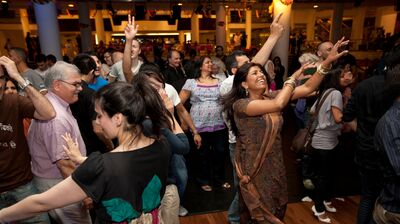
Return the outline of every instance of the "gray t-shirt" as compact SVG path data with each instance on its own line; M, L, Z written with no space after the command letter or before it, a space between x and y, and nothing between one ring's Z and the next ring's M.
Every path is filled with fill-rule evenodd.
M331 107L335 107L342 111L343 109L343 105L342 94L337 90L333 90L327 97L323 103L317 117L318 124L315 132L312 139L312 147L317 149L330 150L336 147L338 143L338 137L340 134L342 125L335 122L331 109ZM311 109L312 114L315 110L316 104L315 102Z
M110 74L109 75L116 78L116 81L121 81L126 82L126 80L125 76L123 72L122 61L118 61L120 62L116 62L111 68ZM131 69L134 76L135 75L139 72L140 66L144 63L139 60L138 63L138 65L134 68Z
M22 72L22 77L23 77L31 82L34 88L35 87L38 91L42 91L46 90L45 83L44 85L44 80L40 74L35 71L31 69L28 69L28 70L23 73Z

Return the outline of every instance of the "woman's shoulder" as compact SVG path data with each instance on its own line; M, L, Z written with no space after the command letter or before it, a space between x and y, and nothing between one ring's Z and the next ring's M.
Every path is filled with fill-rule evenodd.
M244 113L247 106L250 102L251 100L248 98L243 98L238 100L233 103L233 110L238 113Z
M336 89L329 89L326 91L330 91L329 96L329 97L336 98L340 98L341 100L342 96L342 95L341 91L340 91Z

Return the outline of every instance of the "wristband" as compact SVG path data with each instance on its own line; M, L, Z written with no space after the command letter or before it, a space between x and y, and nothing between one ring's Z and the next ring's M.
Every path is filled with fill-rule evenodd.
M32 84L29 80L25 79L23 84L18 83L18 85L21 91L24 91L26 87Z

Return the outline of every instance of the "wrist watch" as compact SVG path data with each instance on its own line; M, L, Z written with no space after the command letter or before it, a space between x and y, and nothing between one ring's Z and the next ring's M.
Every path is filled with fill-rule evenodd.
M29 80L25 79L24 82L25 83L20 84L19 82L18 85L21 91L24 91L26 87L32 84Z

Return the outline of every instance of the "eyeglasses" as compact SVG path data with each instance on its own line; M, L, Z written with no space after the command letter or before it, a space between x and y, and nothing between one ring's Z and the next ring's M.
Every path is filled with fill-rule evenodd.
M82 87L82 82L70 83L66 81L62 80L58 80L64 83L68 84L75 87L77 89L81 87Z

